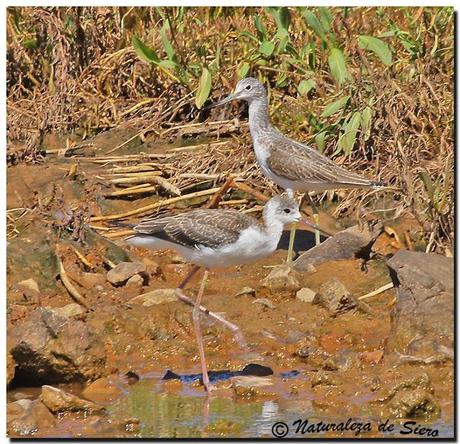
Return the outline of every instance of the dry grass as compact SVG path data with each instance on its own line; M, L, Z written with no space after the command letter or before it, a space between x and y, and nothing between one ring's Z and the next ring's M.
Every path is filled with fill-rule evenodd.
M212 78L212 99L227 94L247 67L270 86L272 118L283 132L319 146L339 163L385 182L401 190L370 201L370 207L388 206L393 208L385 217L408 214L419 220L429 251L443 252L453 244L453 8L351 8L309 9L323 21L331 18L325 34L318 33L304 18L306 9L284 8L78 8L8 8L8 162L42 161L45 155L42 144L44 135L50 132L77 133L84 138L124 123L151 137L195 137L203 134L175 128L208 119L194 105L200 78L204 69L208 69ZM228 170L241 174L257 188L272 187L260 175L254 161L247 132L242 128L232 133L233 141L205 153L198 162L185 155L179 156L175 166L179 175L167 179L180 189L194 184L198 179L183 174L220 174ZM349 151L339 144L347 124L355 113L363 113L367 106L372 111L369 129L360 128ZM391 63L384 64L377 56L359 46L359 35L379 37L392 51ZM331 71L328 60L332 46L339 47L345 56L349 79L342 82ZM164 65L142 61L131 44L134 34L155 51ZM361 191L339 195L337 214L349 214L363 196ZM346 95L350 96L348 104L338 112L328 117L321 116L327 105ZM276 20L289 14L288 45L283 48L283 25ZM214 120L234 117L235 107L211 116ZM261 45L266 39L273 44L273 52L261 52ZM256 29L254 17L259 17L265 30ZM302 89L301 81L311 80L310 89ZM218 130L207 134L217 140Z

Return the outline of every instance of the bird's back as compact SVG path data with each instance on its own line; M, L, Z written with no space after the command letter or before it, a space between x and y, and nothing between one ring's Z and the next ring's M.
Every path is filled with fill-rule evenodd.
M258 133L253 144L266 152L264 161L265 165L261 165L263 169L268 169L271 174L271 178L282 187L300 191L323 191L329 189L372 188L377 188L383 186L381 182L370 180L346 169L341 167L327 157L311 147L287 137L272 126L266 131Z

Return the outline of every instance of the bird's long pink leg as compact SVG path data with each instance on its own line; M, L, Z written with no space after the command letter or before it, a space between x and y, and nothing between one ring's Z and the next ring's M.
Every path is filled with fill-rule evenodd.
M209 378L206 363L203 340L202 337L200 323L200 307L201 301L204 291L205 286L209 273L208 269L205 269L200 287L195 303L192 313L192 316L194 327L200 358L202 373L202 378L204 387L207 392L209 392Z
M243 348L247 348L246 342L238 326L228 321L218 314L208 310L205 306L199 305L199 310L208 316L212 318L221 323L232 331L235 337L236 342ZM181 284L177 287L176 292L176 296L181 300L189 305L195 306L195 302L183 293L183 289L200 268L199 266L194 266L193 268Z

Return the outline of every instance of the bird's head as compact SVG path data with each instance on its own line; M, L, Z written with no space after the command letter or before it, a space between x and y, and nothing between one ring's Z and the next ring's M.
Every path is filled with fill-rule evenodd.
M239 81L236 86L234 92L219 102L208 107L209 108L216 107L224 104L234 100L245 100L250 104L253 100L260 99L264 99L267 93L265 87L256 79L251 77L247 77Z

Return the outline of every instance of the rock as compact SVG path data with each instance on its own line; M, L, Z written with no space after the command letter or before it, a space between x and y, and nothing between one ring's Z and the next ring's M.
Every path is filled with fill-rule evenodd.
M107 273L107 280L112 284L117 286L122 284L128 280L131 277L136 274L145 272L146 268L144 264L136 262L121 262L112 269Z
M85 398L90 400L98 404L109 404L123 394L123 390L115 384L115 382L108 378L104 377L98 379L90 384L83 390L82 394Z
M139 304L146 307L159 304L174 302L178 300L175 289L157 289L147 293L145 293L135 297L128 301L128 304Z
M146 268L146 272L152 276L156 276L160 274L161 274L161 269L159 264L155 261L148 258L142 258L142 262L143 262Z
M383 224L379 223L371 227L365 226L361 229L358 225L351 227L336 234L330 237L319 245L312 248L303 254L294 262L293 266L295 270L303 272L308 271L313 266L329 261L343 259L361 258L368 259L372 246L377 238L383 231Z
M8 387L14 378L15 374L16 363L11 354L7 352L7 385Z
M331 316L336 316L357 307L359 303L355 297L351 295L343 284L335 278L332 278L320 287L319 292L314 298L313 303L320 305L327 309Z
M7 407L7 432L9 436L20 435L18 436L36 435L37 433L55 426L56 421L53 415L43 403L39 400L22 399L8 404Z
M144 281L143 277L138 274L134 275L135 276L130 277L126 283L126 286L129 287L136 287L141 288L143 285Z
M318 371L313 374L311 378L311 386L312 388L319 385L334 386L338 385L334 378L332 378L330 374L328 372L322 371Z
M382 360L383 356L383 351L381 350L376 350L374 351L369 351L360 353L360 358L362 362L373 365L377 364Z
M11 347L10 352L17 364L15 379L19 381L24 385L31 385L72 381L81 381L94 379L103 375L106 371L105 366L106 361L105 348L99 334L82 321L64 317L46 308L36 308L24 322L16 324L11 331L9 342Z
M59 316L67 318L79 315L85 313L85 309L82 308L82 306L76 303L72 303L66 305L62 307L55 308L47 307L44 308L48 310Z
M235 297L240 296L247 295L255 297L256 293L256 290L250 287L243 287L239 292L235 294Z
M315 295L316 297L316 292L308 288L303 288L296 292L296 298L303 302L307 302L309 303L313 302Z
M275 305L269 299L265 298L257 298L251 303L254 304L261 304L271 309L275 309Z
M21 288L26 289L40 293L40 291L39 287L37 283L34 279L30 278L29 279L18 282L16 285Z
M274 392L269 388L273 386L272 378L268 377L250 376L238 376L231 378L233 391L237 397L249 398L256 397L271 397L276 396Z
M79 275L79 281L82 285L83 287L87 289L91 289L99 285L103 286L106 282L106 280L105 276L101 273L92 273L84 272Z
M104 411L104 408L92 402L80 398L72 394L48 385L42 385L41 399L42 403L53 413L58 413L66 411L73 411L71 412L83 411L88 414Z
M21 281L16 284L12 286L8 294L8 301L9 303L29 305L32 304L40 304L40 292L39 287L37 283L34 279L30 278L29 279Z
M396 291L397 300L391 315L391 329L385 352L394 354L404 361L414 360L426 363L435 362L446 359L453 359L454 335L454 264L453 259L441 255L407 251L398 251L387 263Z
M269 289L271 293L284 292L294 292L298 291L301 287L300 282L300 278L299 274L288 265L282 265L277 267L273 268L269 275L261 281L261 286Z
M404 390L397 392L390 402L388 406L390 413L393 417L400 418L418 418L438 416L440 412L440 408L432 396L427 390L421 389L416 389L412 390Z

